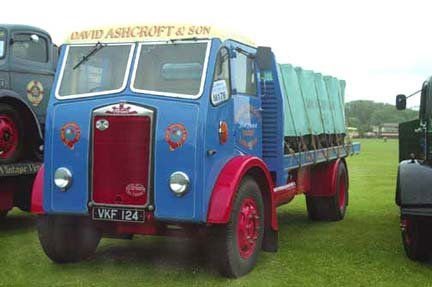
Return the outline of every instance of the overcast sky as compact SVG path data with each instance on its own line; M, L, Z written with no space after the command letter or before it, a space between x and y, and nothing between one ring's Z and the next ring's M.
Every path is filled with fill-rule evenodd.
M254 40L257 44L272 47L279 62L292 64L347 80L346 101L362 99L393 103L396 94L413 92L419 89L424 79L432 74L431 36L432 2L415 0L405 1L337 1L333 0L317 1L275 1L271 0L257 1L226 0L210 1L199 0L149 1L114 0L101 2L88 0L60 1L4 1L2 3L1 22L28 24L38 26L50 32L55 42L60 45L71 31L100 26L110 26L119 24L172 23L209 24L234 30ZM416 106L418 99L409 100L409 106Z

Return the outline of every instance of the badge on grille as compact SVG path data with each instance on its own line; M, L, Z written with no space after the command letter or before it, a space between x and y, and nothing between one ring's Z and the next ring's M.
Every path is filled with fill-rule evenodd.
M146 194L146 189L143 184L137 183L131 183L127 185L125 189L126 194L127 194L132 197L140 197Z
M109 124L108 120L104 119L101 119L96 122L96 128L101 131L103 131L109 128Z

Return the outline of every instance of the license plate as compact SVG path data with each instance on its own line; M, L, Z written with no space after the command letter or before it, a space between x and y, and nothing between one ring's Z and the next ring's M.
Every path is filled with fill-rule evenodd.
M92 216L94 220L112 221L129 222L144 222L145 219L143 210L124 208L99 207L94 207L92 212Z

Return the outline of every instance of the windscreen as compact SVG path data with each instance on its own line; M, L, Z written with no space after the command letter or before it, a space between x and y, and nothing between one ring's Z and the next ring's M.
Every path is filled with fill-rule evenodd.
M205 63L208 42L180 43L175 42L167 44L142 44L135 73L135 79L132 87L140 92L155 92L159 94L170 96L172 94L190 96L198 96L200 92L201 84L203 80L203 74Z
M126 44L124 45L92 46L70 46L67 53L60 85L58 92L58 96L63 97L104 94L121 90L124 86L128 69L129 60L131 53L132 45Z

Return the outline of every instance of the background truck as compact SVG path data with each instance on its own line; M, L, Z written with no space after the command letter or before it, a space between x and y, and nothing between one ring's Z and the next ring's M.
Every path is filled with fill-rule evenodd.
M4 217L14 205L28 211L30 207L31 189L34 177L42 160L43 135L45 120L46 109L55 71L58 55L58 49L52 42L51 38L47 32L35 27L20 25L10 25L0 24L0 217Z
M402 241L406 254L410 259L422 261L430 258L432 249L431 243L432 241L432 170L431 162L432 156L431 142L432 90L432 78L430 78L423 83L421 90L409 96L399 95L396 98L396 105L397 109L402 110L406 108L407 98L421 92L420 100L419 119L399 124L399 159L400 163L398 169L396 189L396 204L400 207L401 217L401 225Z
M305 194L309 216L312 220L342 220L348 204L348 173L345 157L359 151L359 145L345 142L344 96L345 82L310 71L278 64L270 48L257 46L239 37L233 39L209 26L144 26L117 27L74 32L61 50L59 68L48 108L44 167L38 172L33 189L32 211L38 215L39 240L47 256L57 263L81 261L94 252L102 236L130 238L134 235L175 235L202 236L200 241L206 244L221 274L230 277L239 277L250 271L255 264L259 250L276 251L278 239L277 207L289 202L298 194Z

